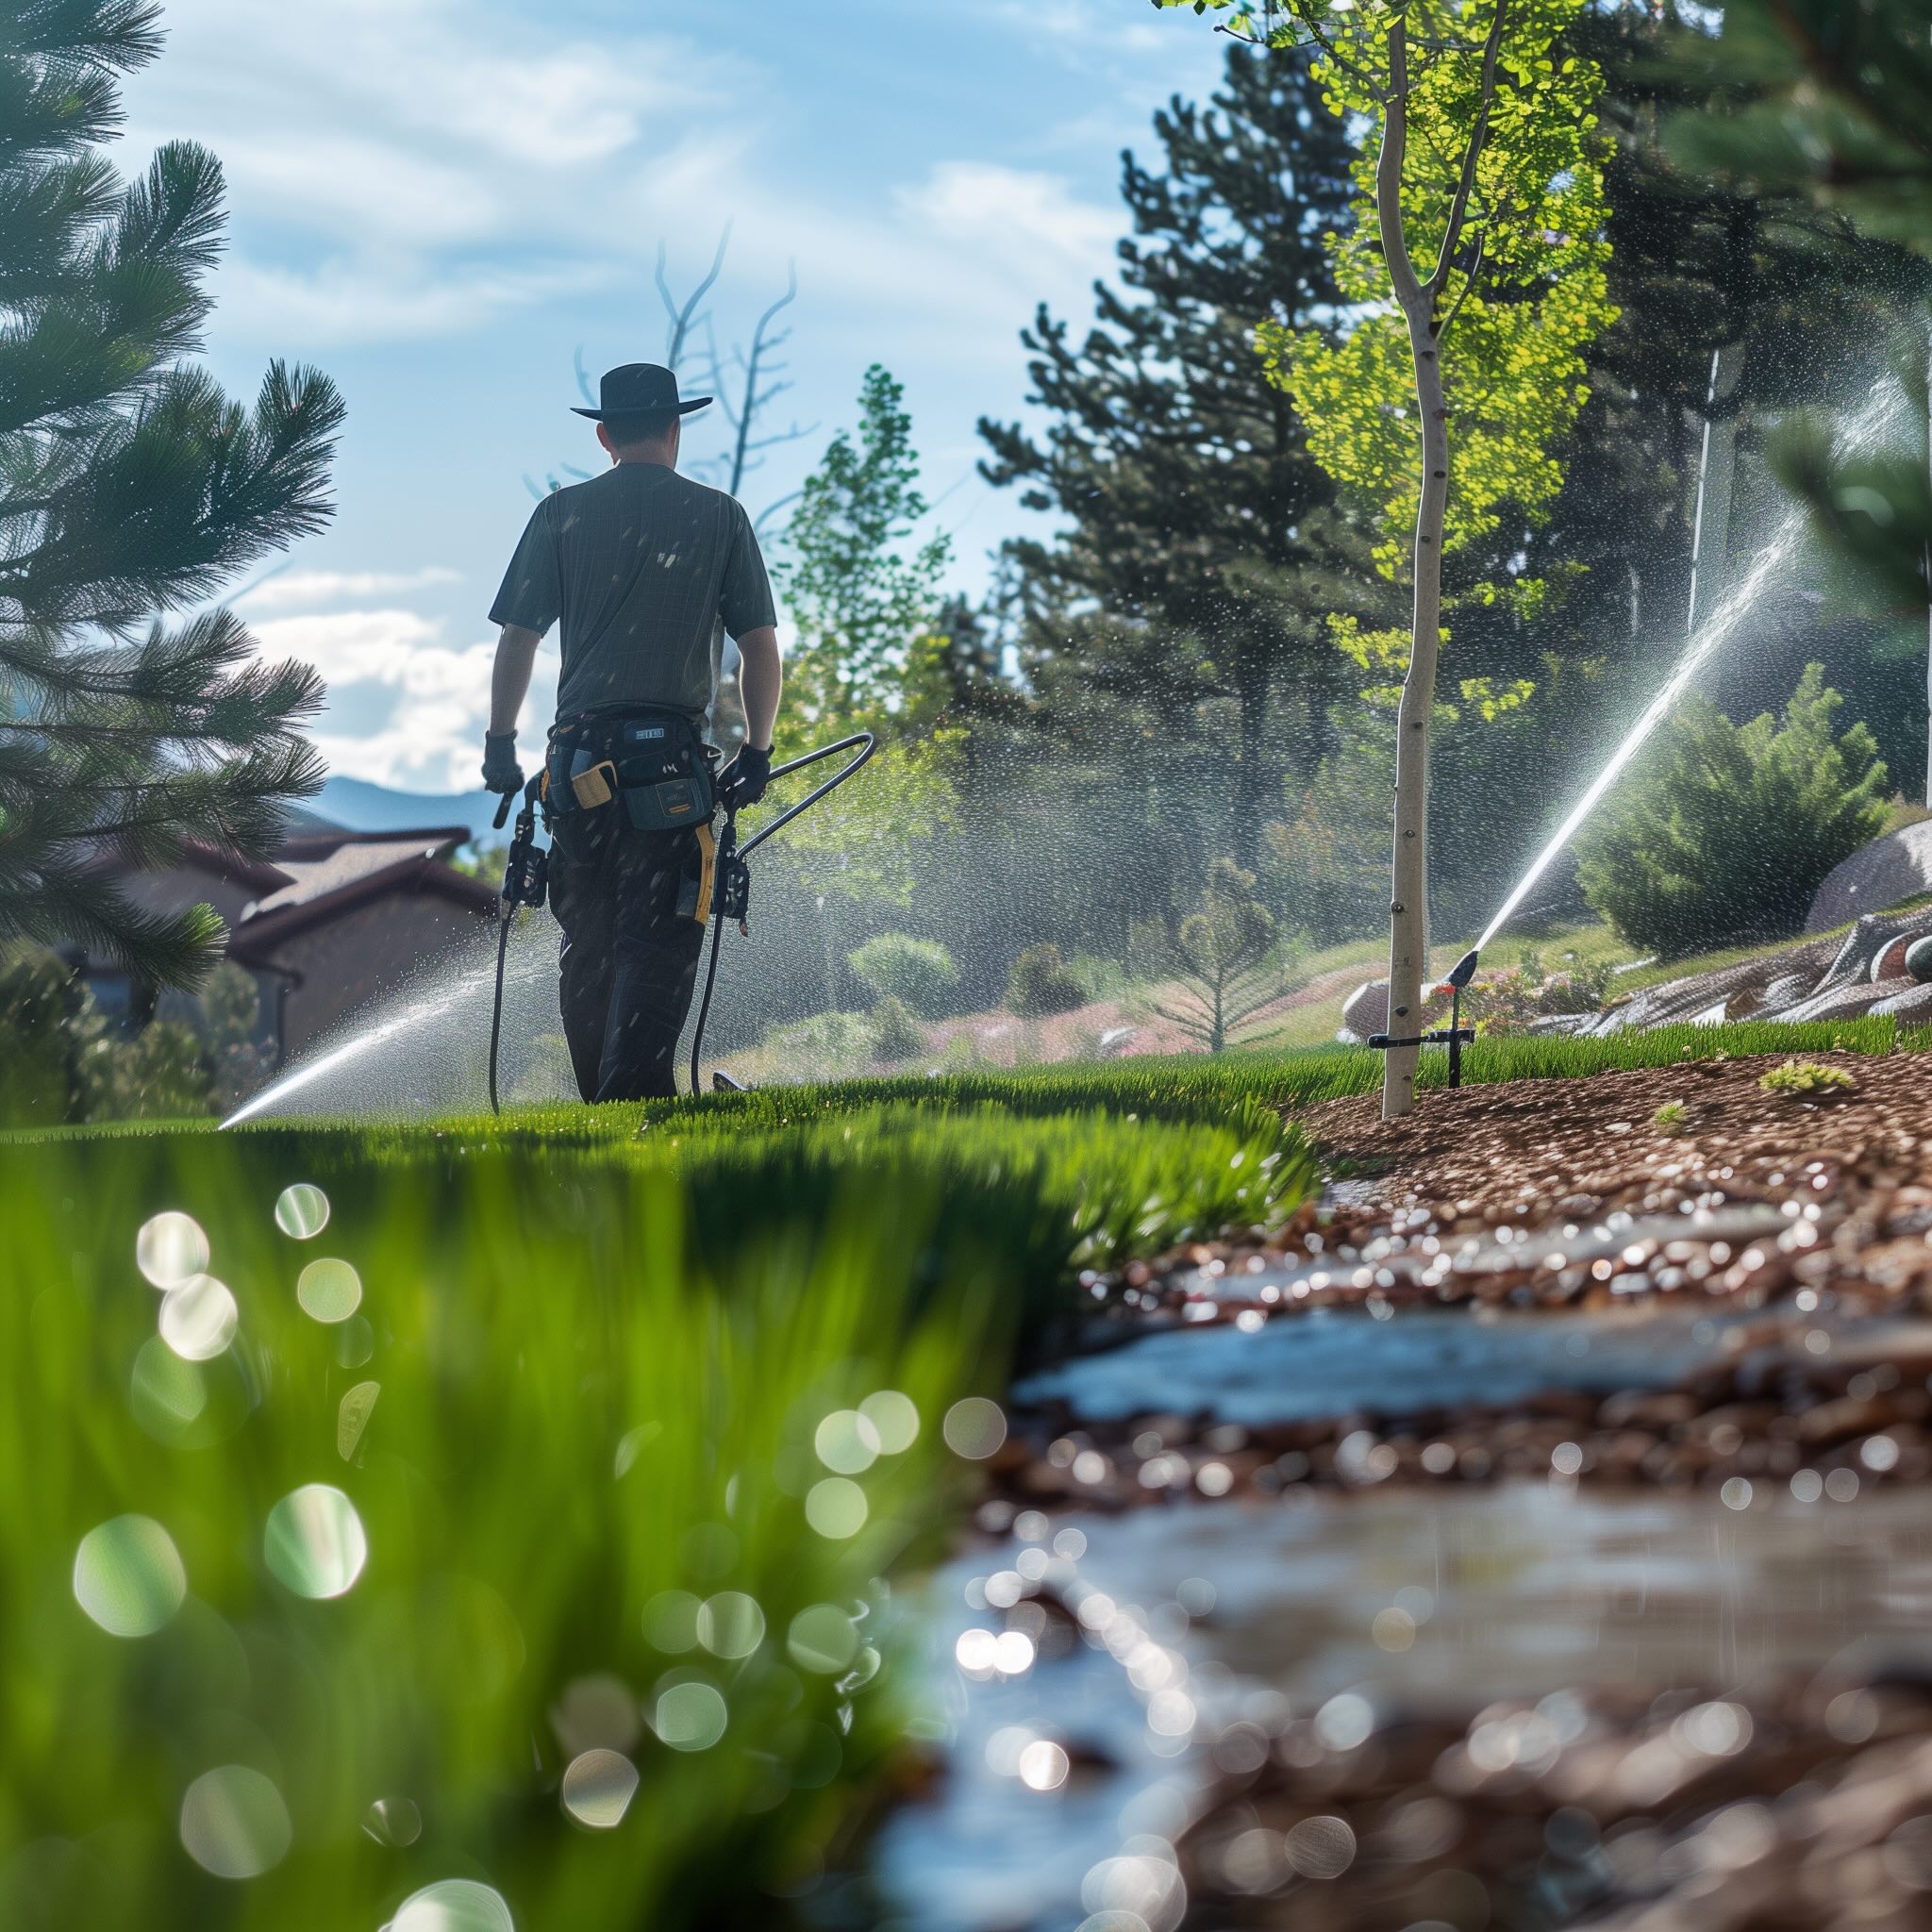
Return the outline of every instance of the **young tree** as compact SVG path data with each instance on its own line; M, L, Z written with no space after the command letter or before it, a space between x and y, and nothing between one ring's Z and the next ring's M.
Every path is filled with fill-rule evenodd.
M325 376L272 364L252 411L230 401L205 373L183 365L211 304L202 286L222 244L224 184L216 158L186 142L162 147L142 177L124 184L96 152L122 121L117 75L149 62L160 49L157 7L142 0L27 0L9 8L0 46L0 939L70 940L118 958L153 985L192 985L219 956L225 934L210 908L157 914L116 886L102 860L163 866L192 838L247 856L266 856L281 839L284 803L319 788L323 764L297 728L321 703L322 684L308 667L260 664L245 629L225 609L167 625L151 616L198 605L240 566L320 526L341 400Z
M1276 940L1275 921L1255 895L1256 876L1224 858L1212 864L1197 908L1182 920L1167 968L1179 982L1180 998L1174 1002L1148 1001L1151 1010L1177 1025L1209 1054L1224 1052L1232 1030L1280 994L1281 977L1266 969Z
M1015 540L1007 548L1033 589L1065 608L1094 604L1113 625L1082 637L1060 625L1059 648L1074 655L1058 694L1072 706L1101 691L1191 708L1209 693L1231 699L1236 724L1229 831L1237 850L1250 853L1284 758L1307 776L1321 752L1324 708L1341 686L1341 663L1327 642L1326 614L1337 608L1376 608L1365 544L1333 507L1334 486L1309 454L1300 415L1254 354L1255 330L1265 322L1292 330L1324 326L1341 300L1324 237L1348 225L1353 145L1343 125L1323 109L1320 83L1307 69L1231 45L1223 85L1206 108L1175 98L1154 118L1162 166L1123 156L1122 187L1134 232L1118 245L1121 287L1095 283L1095 325L1082 335L1042 306L1023 339L1036 403L1051 419L1037 437L1018 424L981 421L991 453L981 471L995 485L1018 485L1027 507L1058 513L1066 527L1052 540ZM1285 747L1278 727L1285 696L1309 724Z
M1596 121L1597 70L1556 44L1584 0L1158 0L1162 6L1235 7L1230 30L1280 55L1309 59L1332 111L1369 133L1355 173L1357 223L1333 242L1338 287L1356 316L1345 338L1263 326L1262 343L1306 422L1310 450L1345 490L1377 506L1386 521L1381 567L1398 572L1407 526L1414 616L1406 644L1344 623L1339 640L1366 670L1395 671L1407 659L1398 700L1391 959L1391 1032L1418 1023L1427 961L1428 752L1442 633L1444 550L1495 531L1507 506L1533 519L1548 508L1561 479L1550 444L1572 425L1586 396L1582 348L1609 321ZM1382 1111L1396 1118L1412 1108L1418 1050L1406 1046L1387 1054ZM1513 581L1480 593L1538 608L1546 587ZM1464 702L1504 709L1527 693L1471 684Z

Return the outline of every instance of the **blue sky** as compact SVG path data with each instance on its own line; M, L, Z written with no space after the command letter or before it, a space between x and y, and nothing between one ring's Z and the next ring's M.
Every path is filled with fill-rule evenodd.
M164 57L131 82L124 169L161 140L189 136L213 146L227 169L232 220L208 359L229 385L251 393L270 355L314 362L335 376L349 403L333 526L239 604L269 653L316 662L332 688L318 737L335 771L419 791L472 786L487 697L490 597L532 502L523 478L598 456L570 405L576 349L591 368L663 354L664 320L651 277L660 242L678 287L691 286L730 222L727 267L709 302L722 348L743 337L795 259L800 287L779 419L822 425L811 440L776 452L742 491L753 511L788 491L852 407L864 366L881 359L905 381L938 521L956 532L957 583L980 589L990 551L1024 515L974 475L976 417L1021 413L1026 378L1017 333L1041 297L1083 319L1122 229L1118 151L1151 146L1151 112L1174 91L1198 96L1212 88L1224 45L1191 14L1158 13L1143 0L822 0L812 7L701 7L663 0L311 0L297 8L253 0L172 0ZM687 453L702 458L728 433L715 409L690 425ZM539 673L535 708L554 695L554 657Z

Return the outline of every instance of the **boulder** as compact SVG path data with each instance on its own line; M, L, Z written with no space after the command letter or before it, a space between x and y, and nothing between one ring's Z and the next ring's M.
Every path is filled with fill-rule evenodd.
M1387 1030L1389 991L1387 979L1377 979L1364 983L1349 995L1342 1008L1343 1028L1358 1041L1366 1041L1370 1035Z
M1761 1016L1783 1022L1850 1019L1863 1016L1886 996L1886 991L1862 978L1855 982L1830 986L1791 1007L1774 1015Z
M1868 1009L1872 1016L1887 1016L1920 1024L1932 1022L1932 984L1911 984L1901 991L1890 991Z
M1807 932L1824 932L1866 913L1893 906L1921 893L1932 892L1932 820L1903 827L1871 842L1835 867L1817 891L1807 923Z

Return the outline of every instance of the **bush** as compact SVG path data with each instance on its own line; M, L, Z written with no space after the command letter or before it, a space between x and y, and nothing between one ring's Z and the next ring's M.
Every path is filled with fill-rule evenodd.
M1087 989L1066 965L1058 945L1044 942L1025 949L1017 958L1010 972L1005 1004L1017 1017L1039 1018L1072 1010L1087 1003Z
M878 934L847 955L847 965L863 985L880 999L891 997L924 1017L938 1018L944 1012L946 993L958 984L959 974L951 954L939 942L895 932Z
M793 1079L834 1079L856 1072L872 1058L867 1015L833 1009L767 1029L759 1051L770 1059L776 1074Z
M83 1119L86 1105L78 1073L79 1032L87 994L71 969L50 951L23 947L0 956L0 1126L52 1125Z
M1856 1091L1857 1083L1854 1075L1841 1069L1819 1062L1791 1059L1761 1076L1758 1085L1765 1092L1794 1097L1838 1097Z
M1858 723L1835 739L1831 718L1843 700L1824 685L1822 667L1808 664L1780 722L1768 712L1739 728L1706 700L1687 703L1645 761L1643 776L1581 848L1580 876L1587 898L1632 944L1677 958L1748 940L1781 937L1801 930L1817 888L1832 868L1884 829L1886 771L1870 730Z
M880 997L870 1017L870 1044L874 1058L881 1061L894 1062L906 1059L924 1051L926 1038L902 1000L890 992Z

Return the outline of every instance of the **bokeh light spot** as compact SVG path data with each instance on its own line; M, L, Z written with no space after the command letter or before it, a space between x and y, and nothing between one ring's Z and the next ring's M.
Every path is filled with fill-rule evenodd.
M178 1357L158 1335L145 1341L136 1355L130 1379L130 1405L136 1420L146 1433L164 1443L175 1441L205 1411L209 1394L201 1369Z
M728 1712L723 1694L712 1685L700 1681L688 1681L667 1687L656 1701L654 1727L661 1741L671 1748L688 1752L703 1751L717 1743L724 1732Z
M697 1642L697 1620L702 1602L693 1593L683 1591L669 1591L657 1594L645 1605L642 1616L642 1635L658 1650L670 1654L681 1654L694 1648Z
M219 1356L229 1346L239 1324L239 1311L233 1295L225 1285L208 1274L198 1274L165 1292L158 1320L161 1338L176 1356L187 1361L206 1361Z
M207 1235L189 1214L172 1210L154 1216L140 1227L136 1241L136 1261L142 1274L156 1288L164 1291L174 1289L207 1270L210 1257Z
M406 1898L386 1932L515 1932L513 1916L500 1893L483 1883L465 1879L443 1879Z
M416 1803L405 1796L390 1796L375 1800L363 1816L363 1831L375 1841L396 1848L406 1848L421 1838L422 1817Z
M198 1776L184 1793L178 1828L183 1847L194 1861L215 1876L237 1880L257 1877L279 1863L291 1845L292 1830L287 1807L276 1786L263 1774L245 1766L226 1764Z
M264 1542L265 1560L271 1573L291 1592L309 1599L328 1599L343 1595L359 1577L368 1555L366 1533L352 1502L342 1491L328 1485L309 1484L278 1500L269 1513Z
M1007 1434L1007 1420L998 1404L985 1397L973 1396L960 1399L948 1409L942 1423L942 1437L953 1452L966 1459L983 1459L991 1457L1004 1443Z
M849 1666L858 1649L858 1629L851 1617L834 1604L815 1604L798 1612L790 1623L787 1639L787 1652L800 1668L819 1674L833 1675Z
M858 1409L841 1409L825 1416L818 1425L814 1435L814 1448L820 1461L832 1472L851 1476L870 1468L880 1452L881 1442L874 1425Z
M286 1235L294 1240L309 1240L320 1234L327 1224L331 1207L325 1192L313 1184L297 1183L283 1190L276 1201L275 1214L276 1225Z
M333 1324L346 1321L357 1312L362 1299L362 1285L357 1270L348 1261L327 1257L311 1261L299 1274L296 1291L298 1303L304 1312L322 1324Z
M380 1383L374 1380L367 1380L357 1384L345 1391L339 1406L337 1424L337 1447L339 1456L345 1461L353 1461L380 1392Z
M844 1540L858 1533L867 1520L868 1505L864 1491L855 1482L844 1476L831 1476L815 1483L805 1499L805 1512L808 1524L818 1534L831 1540Z
M337 1365L345 1369L358 1368L370 1360L375 1351L375 1332L369 1321L360 1314L336 1327L334 1334L334 1350Z
M898 1391L887 1390L869 1394L859 1405L859 1412L872 1425L876 1435L881 1455L904 1454L918 1439L921 1419L917 1407L910 1397Z
M1302 1877L1318 1880L1333 1880L1346 1872L1356 1857L1357 1842L1353 1828L1341 1817L1326 1815L1303 1819L1285 1834L1284 1850L1288 1861Z
M185 1567L165 1526L144 1515L127 1514L108 1520L83 1535L76 1550L72 1587L78 1606L100 1628L114 1636L130 1639L149 1636L165 1625L179 1609L188 1592Z
M724 1591L704 1601L696 1615L695 1628L698 1643L720 1658L738 1659L751 1656L763 1641L766 1625L763 1610L755 1599L743 1592Z
M639 1786L640 1774L628 1757L611 1749L591 1749L575 1757L563 1773L560 1800L565 1812L589 1829L613 1830L622 1821Z
M1066 1782L1070 1766L1069 1755L1061 1745L1051 1740L1036 1739L1022 1749L1018 1757L1018 1774L1022 1782L1034 1791L1046 1792L1058 1790Z

